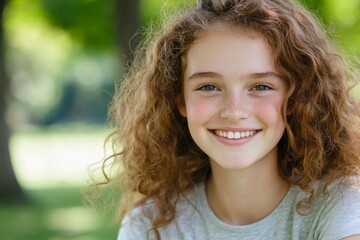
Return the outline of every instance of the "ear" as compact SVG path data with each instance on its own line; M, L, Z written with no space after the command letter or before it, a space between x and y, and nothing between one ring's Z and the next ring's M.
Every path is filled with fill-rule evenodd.
M187 116L186 111L186 107L183 95L177 95L175 99L177 108L181 116L185 117L186 118Z

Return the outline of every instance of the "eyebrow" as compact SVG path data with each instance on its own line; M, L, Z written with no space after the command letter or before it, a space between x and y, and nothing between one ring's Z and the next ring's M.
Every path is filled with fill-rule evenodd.
M281 79L283 78L278 74L274 72L269 71L267 72L253 73L249 75L245 76L245 78L254 79L269 78L269 77ZM221 77L221 75L217 73L213 72L197 72L193 74L187 79L191 80L193 79L210 78L217 78Z
M210 78L217 78L221 77L221 75L217 73L213 72L197 72L193 74L187 79L191 80L193 79Z
M274 72L268 71L270 72L254 73L250 74L249 77L251 79L271 78L269 77L281 79L283 78L278 74Z

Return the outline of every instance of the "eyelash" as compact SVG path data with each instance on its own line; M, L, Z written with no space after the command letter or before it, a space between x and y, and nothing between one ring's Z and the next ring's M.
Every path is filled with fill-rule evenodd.
M205 84L196 89L198 90L206 92L217 91L219 91L219 89L215 86L211 84ZM209 89L210 88L212 89Z
M261 91L272 90L273 88L266 84L259 84L250 89L253 91ZM261 89L258 88L261 87Z

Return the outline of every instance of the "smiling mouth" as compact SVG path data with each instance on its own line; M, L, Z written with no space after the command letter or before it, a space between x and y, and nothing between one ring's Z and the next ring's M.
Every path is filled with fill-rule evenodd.
M252 136L258 132L260 131L258 130L240 131L234 131L216 130L211 131L216 135L220 137L226 138L229 139L239 139Z

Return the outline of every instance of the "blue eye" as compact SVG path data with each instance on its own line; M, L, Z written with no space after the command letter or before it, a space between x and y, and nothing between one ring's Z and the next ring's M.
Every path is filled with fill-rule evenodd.
M263 84L260 84L255 86L250 90L257 91L262 91L271 90L272 88L267 85Z
M197 90L206 91L216 91L220 90L215 86L210 84L205 84L207 85L204 85L198 88Z

